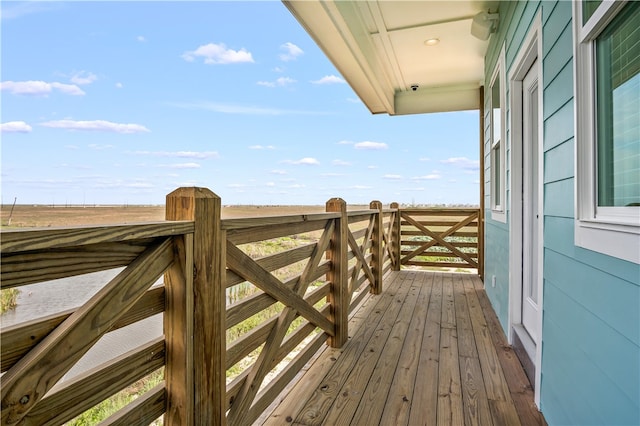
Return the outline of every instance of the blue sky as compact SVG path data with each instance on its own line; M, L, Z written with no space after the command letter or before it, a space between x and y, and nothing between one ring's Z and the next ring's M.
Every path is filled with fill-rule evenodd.
M421 204L478 203L478 112L465 112L406 116L372 115L281 2L1 2L1 85L2 203L11 203L16 196L19 204L163 204L167 193L180 186L206 186L222 197L223 204L322 204L331 197L341 197L349 203L367 203L374 199Z

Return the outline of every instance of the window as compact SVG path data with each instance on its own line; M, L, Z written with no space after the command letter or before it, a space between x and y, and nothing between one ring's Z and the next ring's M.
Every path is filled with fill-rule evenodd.
M575 54L576 145L577 162L576 245L640 264L640 2L618 2L585 1L574 3L574 15L583 19L573 21L576 43Z
M490 176L491 182L490 191L491 197L492 219L497 220L502 222L506 222L505 206L506 202L505 173L505 151L506 151L504 119L505 102L504 73L504 48L503 48L494 72L491 79L490 88L490 142L491 146L490 155Z

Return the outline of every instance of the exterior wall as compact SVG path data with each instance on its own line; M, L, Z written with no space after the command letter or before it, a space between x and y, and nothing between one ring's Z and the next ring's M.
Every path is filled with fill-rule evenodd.
M485 75L491 76L503 42L505 42L507 74L536 13L542 12L543 75L544 165L544 257L543 342L540 393L540 407L550 425L640 424L640 269L638 265L577 247L574 243L575 156L574 121L572 3L567 1L552 2L506 2L501 4L499 33L494 34L486 59ZM508 223L511 215L507 209L507 225L491 220L489 155L484 160L486 172L486 267L485 286L505 331L509 330L508 317ZM507 160L510 156L509 114L507 110ZM506 178L508 207L511 199L508 170ZM485 143L485 152L490 153L488 137ZM492 275L496 275L496 288L491 285ZM511 96L507 93L507 108Z

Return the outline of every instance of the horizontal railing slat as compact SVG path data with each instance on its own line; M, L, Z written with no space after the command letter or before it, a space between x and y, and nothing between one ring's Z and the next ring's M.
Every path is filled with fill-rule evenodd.
M61 424L72 419L102 401L163 366L165 357L165 344L163 338L158 338L150 342L104 364L94 368L66 382L59 388L45 398L29 412L25 420L28 424L48 425Z
M245 229L261 227L279 225L293 225L302 223L317 222L324 222L341 217L335 213L316 213L314 214L292 215L272 216L229 219L221 219L221 229L231 231L229 230Z
M403 262L403 265L415 266L430 267L436 267L457 268L464 268L475 269L476 267L467 263L441 262L429 262L415 261L411 260L409 261Z
M0 338L2 342L0 371L7 371L16 362L73 313L76 309L71 309L60 313L13 326L3 328ZM154 287L146 292L136 304L116 322L110 331L115 330L162 312L165 306L164 287Z
M227 231L227 240L237 245L276 238L304 233L323 229L328 221L307 221L291 224L281 224L250 228L244 228L232 229Z
M128 265L150 245L156 240L154 239L146 239L142 241L101 243L92 245L45 249L27 253L3 254L1 258L1 266L0 285L3 289L74 276L111 269Z
M147 223L120 225L106 225L91 227L79 227L34 229L4 231L0 232L0 251L3 255L10 253L87 245L111 242L120 242L187 234L194 232L194 223L190 221L164 221Z
M467 216L476 213L480 210L477 208L430 208L402 208L401 210L403 214L407 214L411 216Z
M99 426L120 426L143 425L147 425L154 421L165 413L166 401L166 392L165 383L163 382L152 389L104 421L99 424Z

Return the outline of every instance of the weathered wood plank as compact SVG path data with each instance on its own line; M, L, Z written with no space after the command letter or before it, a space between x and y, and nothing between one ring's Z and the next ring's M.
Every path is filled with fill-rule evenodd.
M68 247L114 242L120 242L172 236L193 233L194 229L193 221L164 221L146 223L122 225L106 225L91 227L79 227L32 229L5 231L0 232L0 250L3 254Z
M313 243L287 250L268 256L255 259L255 260L261 267L270 272L284 267L308 258L314 250L316 243ZM226 283L227 288L237 284L241 283L245 280L236 274L228 269Z
M284 397L265 421L265 426L278 426L287 423L291 423L296 415L303 407L307 399L309 399L326 375L332 364L335 363L342 353L342 349L336 348L328 348L320 353L318 357L311 365L307 364L307 370L304 374L303 380L296 382L288 392L289 395L295 395L295 398ZM359 329L370 319L363 316L359 317L354 315L350 318L349 327L349 332L353 335L357 334ZM368 299L366 301L374 304L378 300ZM364 307L367 303L363 303L360 307Z
M505 401L510 399L508 389L501 370L500 366L489 332L479 301L472 283L465 277L464 281L465 293L467 300L467 304L470 315L472 327L484 378L487 395L490 400L500 400Z
M325 333L320 333L314 337L305 347L302 351L298 353L278 375L257 395L256 400L252 406L248 418L249 422L255 420L262 412L265 408L269 406L278 395L291 381L324 344L329 336Z
M193 343L192 337L194 332L194 291L193 287L194 273L194 237L193 233L180 238L174 238L174 246L175 260L170 268L165 272L166 308L163 320L163 329L166 341L166 362L165 375L167 399L166 413L164 419L166 425L193 425Z
M364 379L372 370L374 366L367 361L378 359L381 346L391 329L386 325L396 319L410 283L403 282L393 292L383 293L368 320L355 344L347 345L344 351L338 360L332 367L325 378L293 421L307 425L330 424L337 424L325 418L332 411L340 408L337 404L329 410L340 395L348 396L358 379Z
M10 424L19 422L55 384L93 345L130 308L171 264L174 259L171 238L152 246L143 253L84 305L76 311L0 378L2 399L2 422Z
M305 269L291 291L286 288L282 288L282 283L270 274L259 267L231 243L227 245L229 251L228 266L257 285L264 285L263 291L268 292L269 288L274 289L286 298L292 298L295 302L284 309L280 315L252 369L250 370L229 411L228 418L229 423L244 424L247 420L249 410L266 375L271 368L272 361L277 355L288 328L297 313L305 316L307 320L321 327L330 335L335 335L335 330L332 323L300 297L305 294L310 282L308 278L317 267L324 256L335 228L335 221L331 220L326 225L324 232ZM243 270L236 261L241 258L245 263L250 262ZM323 321L329 324L329 330L325 329ZM308 306L310 311L306 312Z
M517 412L523 424L528 425L546 425L546 421L537 408L534 402L534 392L524 371L513 349L508 343L500 325L498 318L492 308L485 291L482 287L482 282L478 279L472 278L476 292L486 320L494 346L497 348L497 354L502 368Z
M144 251L154 240L149 238L142 241L126 242L114 242L83 246L77 246L66 248L53 248L42 251L11 253L2 255L0 268L0 288L5 289L35 283L74 276L126 266Z
M441 329L438 380L437 425L448 425L455 426L463 424L464 420L460 373L458 355L456 329L444 326ZM447 311L444 307L445 303L443 303L443 321L446 321ZM446 281L443 287L447 287ZM445 300L448 298L445 292Z
M149 424L164 414L166 396L164 382L162 382L139 398L104 421L99 424L99 426L141 426Z
M30 424L42 426L63 424L114 394L131 385L131 384L163 366L165 355L165 343L162 338L158 338L115 359L82 374L66 382L58 389L38 403L23 420L26 424Z
M257 265L250 257L245 254L234 245L228 241L227 248L227 260L228 266L241 276L286 305L290 308L298 312L308 320L314 323L331 335L334 335L334 328L330 320L320 314L299 295L294 291L286 286L272 275Z
M226 378L225 371L226 341L225 336L226 302L225 281L226 236L220 225L221 211L221 199L207 188L190 187L177 189L166 196L166 210L168 219L186 219L194 221L193 252L193 298L194 302L193 325L193 414L190 418L195 425L226 424L225 402Z
M230 219L223 219L220 226L227 231L239 229L243 229L265 227L277 225L294 225L302 223L321 222L318 229L323 228L328 220L336 219L339 216L334 213L315 213L311 214L302 214L274 216L266 216Z
M269 225L261 227L233 229L227 231L227 240L237 245L276 238L304 233L323 229L330 218L323 221L309 221L292 224Z
M4 328L0 336L0 341L2 342L0 358L0 371L6 371L72 314L77 309L71 309L63 312L46 317ZM164 293L165 289L161 286L152 288L145 293L140 300L135 303L133 307L118 320L109 331L118 329L164 311L165 303Z
M386 401L390 394L389 390L397 370L398 363L406 336L413 318L422 283L414 278L406 296L401 310L393 325L388 338L382 349L380 356L360 398L351 399L357 405L351 408L355 411L351 420L352 424L360 424L367 425L380 423Z
M477 208L430 208L403 208L401 212L408 214L412 216L467 216L478 212Z
M430 262L412 261L402 262L402 263L403 265L412 266L432 267L451 268L472 269L476 269L476 266L470 265L465 263L443 262Z
M479 234L475 231L457 231L450 234L448 236L459 237L464 237L477 238ZM424 233L420 231L409 229L402 229L402 236L424 236Z
M379 425L386 425L407 426L409 419L410 407L412 403L420 351L422 344L423 333L432 287L433 274L417 274L414 280L418 285L420 290L416 300L416 305L408 331L403 343L399 360L382 414Z
M440 333L440 325L442 306L442 274L434 274L433 287L429 303L426 322L424 328L417 373L420 380L416 380L408 425L431 425L436 424L437 416L438 365L439 361Z
M493 423L488 401L485 390L482 373L478 357L459 356L460 367L464 421L465 426L479 426L492 425Z

